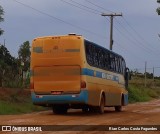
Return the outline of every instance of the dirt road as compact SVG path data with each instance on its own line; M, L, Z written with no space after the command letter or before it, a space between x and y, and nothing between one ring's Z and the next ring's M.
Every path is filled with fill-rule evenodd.
M68 114L66 115L54 115L51 110L49 111L40 112L28 114L18 115L1 115L0 118L0 125L160 125L160 99L158 100L153 100L149 102L131 104L125 107L124 108L122 112L115 112L113 108L107 108L105 109L105 113L102 115L97 114L93 113L84 113L80 111L82 110L69 110ZM103 131L99 133L103 133L131 133L135 133L135 131L109 131L103 132ZM97 131L87 132L81 131L83 132L67 131L62 133L67 133L67 134L74 133L82 134L85 133L90 133L94 134L98 133ZM136 131L136 133L147 133L144 131ZM44 132L46 133L55 133L57 134L62 132ZM159 133L156 131L154 132L147 132L150 133Z

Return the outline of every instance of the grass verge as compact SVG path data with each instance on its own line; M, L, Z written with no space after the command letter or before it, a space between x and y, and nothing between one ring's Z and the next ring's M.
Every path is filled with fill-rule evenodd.
M45 108L38 106L33 105L31 99L30 91L28 90L20 89L7 88L3 89L0 89L0 115L17 114L28 113L32 112L45 110Z
M160 89L150 88L148 88L143 86L131 84L129 86L128 92L129 90L129 103L139 102L143 102L148 101L155 98L156 99L160 98Z
M14 102L10 103L12 102L0 101L0 115L16 114L29 113L37 111L39 111L43 110L43 108L36 106L33 105L32 102L18 103Z

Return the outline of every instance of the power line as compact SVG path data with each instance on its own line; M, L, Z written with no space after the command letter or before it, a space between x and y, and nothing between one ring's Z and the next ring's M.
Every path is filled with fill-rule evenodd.
M72 0L69 0L81 6L85 7L89 9L91 9L98 12L98 10L93 9L89 7L79 3ZM147 55L148 53L153 54L149 51L151 50L148 50L146 47L145 49L145 45L143 48L141 45L141 48L147 51ZM129 38L129 40L135 44L136 43L138 43L134 41L138 39L133 40ZM114 26L118 32L119 30L120 34L121 32L123 36L124 35L118 28ZM86 1L95 5L96 6L98 6L93 3L87 0ZM103 9L105 9L99 6L97 7L99 7ZM96 15L99 15L99 13L96 13ZM109 22L111 21L107 19ZM129 37L124 36L127 38ZM65 0L61 0L63 1ZM83 8L82 10L84 10ZM71 4L71 3L70 2L70 4ZM73 4L72 3L72 5L73 5ZM74 6L75 6L75 5L74 4ZM99 10L99 12L100 12L100 11ZM110 44L111 44L111 43L110 42ZM143 44L142 43L142 45L143 45Z
M135 56L133 57L135 57L143 62L144 61L146 61L140 57L139 57L135 54L132 52L134 51L128 50L123 46L119 43L115 41L115 45L118 44L116 45L121 47L118 47L122 49L121 50L123 49L124 50L123 53L129 52L126 54L130 53L130 54Z
M92 1L86 0L85 1L99 8L105 10L103 11L108 11L112 13L116 13L110 10L108 10L96 4L91 2Z
M123 17L124 20L126 21L127 24L136 33L136 35L138 35L137 37L141 38L143 40L143 42L146 42L148 44L146 41L128 22L127 20ZM91 1L88 0L84 0L91 4L101 9L105 10L105 11L108 11L114 13L116 12L111 11L104 8L98 5L91 2ZM142 45L144 46L143 49L146 49L148 51L149 50L150 51L154 52L155 51L144 45L144 44L137 40L137 39L134 37L135 40ZM123 27L130 34L130 32L125 27ZM122 26L121 24L118 22ZM119 30L118 30L119 31ZM133 35L133 34L132 34ZM132 36L133 37L133 36ZM147 49L148 49L148 50Z
M136 33L137 37L150 46L153 46L148 42L146 41L142 35L138 33L132 25L123 17L122 17L125 22L130 28L131 29Z
M86 31L88 33L93 34L101 38L105 39L107 38L94 32L90 31L86 29L76 25L63 20L59 18L54 16L42 11L32 7L28 5L23 3L16 0L13 0L13 1L18 3L22 5L35 11L39 13L47 16L55 20L57 20L61 22L76 28L82 30L82 31Z
M60 0L63 2L71 6L73 6L82 10L84 10L91 13L98 15L100 14L94 11L89 10L85 8L82 8L82 6L79 6L64 0Z
M61 0L63 2L67 3L68 4L72 6L79 8L88 12L90 12L96 14L96 15L99 15L99 13L98 12L101 12L92 8L91 8L85 5L81 4L72 0L69 0L72 1L73 3L67 2L65 0ZM127 37L126 35L125 37L131 41L133 44L137 44L137 42L142 45L141 48L144 49L145 51L147 51L147 55L148 53L152 54L150 51L150 50L147 49L144 45L144 44L140 43L138 41L137 39L133 40ZM86 1L93 4L94 6L101 8L101 9L105 9L99 6L95 5L95 4L87 0ZM124 36L124 34L116 26L114 26L118 32L120 32ZM86 10L86 9L79 7L80 6L87 8L87 9L92 9L93 11L90 11L90 10ZM77 5L75 5L73 3L76 3ZM93 12L93 11L96 11L97 13ZM78 7L77 5L79 5ZM110 20L108 20L110 22ZM128 32L128 30L127 31ZM130 33L130 32L129 32ZM137 42L136 41L137 41ZM110 43L111 44L111 43ZM143 46L144 46L144 47Z
M115 26L113 27L119 32L122 37L123 34L123 37L127 39L134 44L136 44L139 49L139 46L138 46L136 41L134 40L131 39L133 38L128 38L128 36L127 36ZM152 54L149 50L142 46L140 46L141 48L147 52L147 54L151 54L152 56ZM106 19L108 20L107 17Z
M152 53L150 52L150 50L149 50L143 44L138 42L138 40L135 38L135 40L133 40L129 38L130 41L133 42L134 45L136 43L137 44L137 42L140 44L142 44L142 46L141 47L142 49L145 49L145 51L147 51L147 54L151 54L152 55ZM114 27L117 31L120 32L122 35L125 35L115 26ZM88 7L81 4L80 3L74 1L74 3L78 4L79 5L86 7L88 8ZM110 20L107 19L109 22L112 22ZM125 36L128 39L128 37L127 36ZM95 5L94 3L91 3ZM98 12L98 10L96 10ZM73 0L70 1L73 1ZM127 32L128 32L128 29ZM87 1L88 1L88 0ZM90 1L89 1L90 2ZM90 8L89 8L90 9ZM83 9L82 9L83 10ZM137 41L137 42L136 42ZM111 44L111 43L110 43ZM111 46L111 45L110 46Z
M116 27L118 26L114 26L115 29L119 32L122 37L123 34L123 38L124 37L134 44L136 44L136 45L139 49L139 46L136 41L137 40L133 40L132 38L128 38L132 36L127 37L129 36L127 35L126 35L121 31ZM149 55L153 55L153 53L149 50L142 44L140 47L144 50L145 50L148 55L151 54ZM110 21L107 17L106 19L110 22ZM134 55L135 55L135 54L134 53Z
M82 4L77 2L73 0L69 0L72 1L74 3L75 3L81 6L91 10L97 12L97 13L102 12L93 8L91 8Z
M136 34L133 34L129 31L127 30L125 26L123 26L119 21L118 22L116 18L116 24L117 22L120 26L121 24L121 28L122 26L123 28L127 33L131 35L132 36L128 36L133 38L135 43L137 43L142 46L143 46L143 49L146 49L150 54L152 50L153 54L154 53L156 52L154 50L149 48L149 47L146 46L134 36ZM160 54L158 53L157 53L158 55Z
M134 36L130 36L134 38L134 42L136 41L137 42L143 46L143 47L140 48L147 50L146 51L150 53L152 52L149 52L154 50L150 50L152 49L146 47L143 43L139 42ZM95 6L104 10L106 10L106 9L89 1L90 0L84 0L90 3ZM116 22L119 23L130 35L131 33L122 25L120 24L122 23ZM118 32L119 31L121 33L122 33L118 28L114 26ZM107 10L108 11L112 12L113 11ZM122 35L124 35L123 33ZM130 38L129 40L131 40ZM109 20L109 22L110 22L110 21ZM125 37L126 37L126 36L125 35ZM128 37L127 38L128 40ZM132 42L133 42L133 41L132 40ZM134 43L134 44L135 44L136 43Z
M93 34L97 36L103 38L107 38L103 36L98 34L98 33L93 32L79 26L71 23L63 20L59 18L54 16L42 11L32 7L28 5L23 3L16 0L13 0L13 1L22 5L35 11L39 13L47 16L54 20L57 20L61 22L76 28L91 34Z

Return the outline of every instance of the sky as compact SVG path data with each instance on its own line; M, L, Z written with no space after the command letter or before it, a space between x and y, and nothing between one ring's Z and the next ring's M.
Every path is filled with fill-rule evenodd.
M109 17L105 17L101 16L101 13L121 13L124 15L121 17L115 17L114 19L113 38L114 42L113 47L113 51L121 55L125 58L127 66L133 70L137 69L143 73L145 66L145 62L147 62L147 71L152 73L152 68L155 67L155 74L160 76L160 37L157 35L160 34L160 16L156 13L156 9L160 6L155 0L0 0L0 4L3 8L5 12L4 17L5 21L0 23L0 27L6 32L0 37L0 43L3 44L5 39L5 44L13 56L17 57L19 47L23 42L28 41L31 43L34 38L42 36L61 35L65 35L69 33L75 33L79 35L83 35L87 39L109 49L110 25L110 21Z

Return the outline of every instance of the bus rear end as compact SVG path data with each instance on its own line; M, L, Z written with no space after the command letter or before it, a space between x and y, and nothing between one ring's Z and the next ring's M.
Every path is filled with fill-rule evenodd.
M81 76L81 68L83 68L84 60L84 52L83 37L74 35L70 35L68 36L59 36L47 37L37 38L33 40L31 54L31 88L32 100L35 105L48 106L53 106L53 110L55 113L66 112L70 105L75 105L80 104L84 105L87 104L88 98L88 94L87 90L82 90L85 89L85 84L83 79Z

